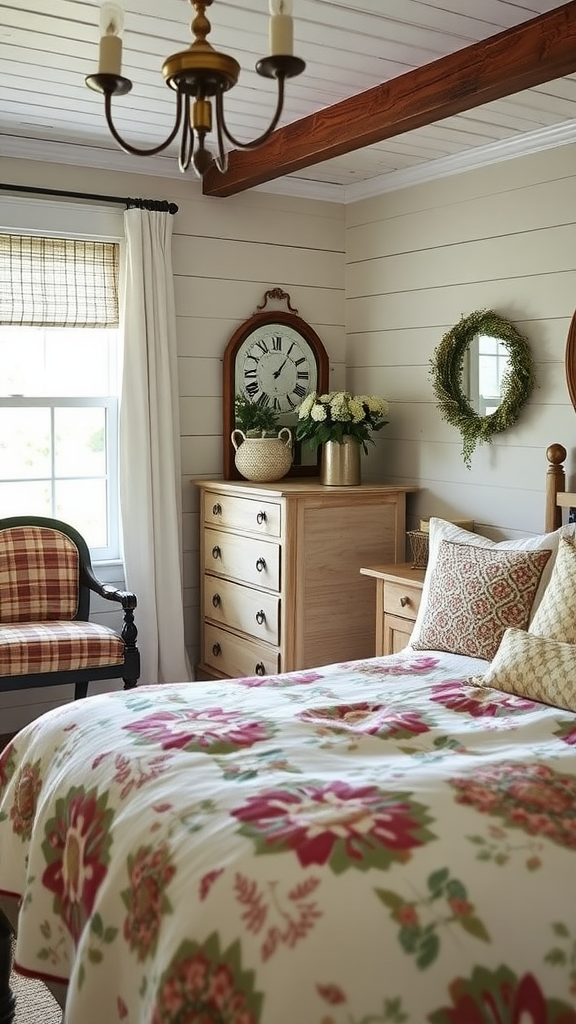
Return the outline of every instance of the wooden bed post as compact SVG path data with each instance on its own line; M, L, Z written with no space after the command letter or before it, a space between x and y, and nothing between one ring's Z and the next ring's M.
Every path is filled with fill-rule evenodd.
M12 962L12 941L13 931L7 918L0 908L0 1024L12 1024L15 1018L15 998L10 987L10 978Z
M549 446L546 451L546 455L550 464L546 476L546 487L545 528L546 532L551 532L562 526L562 516L561 509L557 504L557 494L565 492L565 472L562 464L566 458L567 452L562 445L556 443Z

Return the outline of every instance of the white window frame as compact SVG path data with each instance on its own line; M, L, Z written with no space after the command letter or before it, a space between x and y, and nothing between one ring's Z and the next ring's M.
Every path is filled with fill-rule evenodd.
M119 560L120 544L119 516L118 455L118 445L111 442L118 439L118 399L112 396L83 398L78 397L70 398L45 397L31 398L23 396L16 398L0 398L0 408L46 408L51 410L50 423L51 445L51 469L50 476L34 477L26 477L26 482L49 482L51 497L51 510L50 515L54 518L60 518L57 513L55 492L57 483L62 480L92 479L88 477L60 477L55 474L55 448L54 411L63 408L78 408L95 407L104 409L106 417L106 470L104 476L106 487L106 511L108 531L108 545L104 547L90 546L91 558L96 562ZM18 483L23 478L3 479L0 483Z

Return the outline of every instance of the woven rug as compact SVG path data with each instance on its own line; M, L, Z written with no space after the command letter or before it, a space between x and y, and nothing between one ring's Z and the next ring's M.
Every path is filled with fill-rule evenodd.
M11 986L16 998L16 1012L14 1024L62 1024L62 1012L57 1002L43 983L39 981L23 977L12 971L11 980Z

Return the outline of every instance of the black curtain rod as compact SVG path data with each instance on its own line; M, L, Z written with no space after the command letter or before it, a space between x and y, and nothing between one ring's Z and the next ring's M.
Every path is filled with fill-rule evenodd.
M151 200L137 199L126 197L110 196L62 190L15 185L0 183L0 190L4 191L30 193L41 195L60 196L69 198L90 200L126 206L128 209L136 207L159 212L168 212L174 215L178 210L178 205L164 200Z

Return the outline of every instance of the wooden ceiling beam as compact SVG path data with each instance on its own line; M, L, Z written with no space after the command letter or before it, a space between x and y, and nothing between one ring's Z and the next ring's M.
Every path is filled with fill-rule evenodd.
M223 175L213 165L203 178L203 194L224 198L268 181L455 115L484 104L576 72L576 0L563 6L319 111L276 130L265 145L254 151L235 150L230 153L228 171Z

